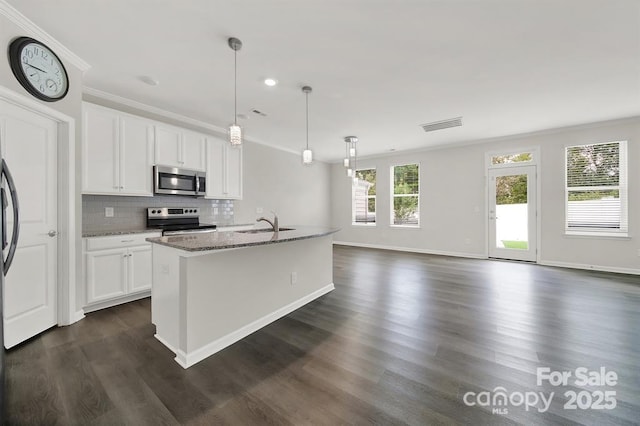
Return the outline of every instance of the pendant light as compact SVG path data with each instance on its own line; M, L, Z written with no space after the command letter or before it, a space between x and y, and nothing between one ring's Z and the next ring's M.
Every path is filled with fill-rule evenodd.
M347 172L347 176L357 181L356 173L356 169L357 153L356 144L359 139L355 136L348 136L344 138L345 144L345 157L343 161L343 164Z
M237 123L237 51L242 48L242 42L236 38L232 37L228 39L228 44L230 48L234 51L234 122L229 127L229 141L231 145L238 146L242 144L242 129Z
M310 165L313 161L313 152L309 148L309 114L308 99L308 95L312 92L312 88L309 86L302 87L302 92L305 93L306 99L306 148L302 154L302 160L304 165Z

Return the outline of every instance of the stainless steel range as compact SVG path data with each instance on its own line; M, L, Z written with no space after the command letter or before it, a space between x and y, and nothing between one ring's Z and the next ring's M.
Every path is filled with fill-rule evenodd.
M198 220L200 219L199 208L195 207L178 208L172 207L156 208L158 207L152 207L147 209L147 228L162 229L162 236L192 233L197 233L214 232L216 229L216 225L210 224L203 224Z

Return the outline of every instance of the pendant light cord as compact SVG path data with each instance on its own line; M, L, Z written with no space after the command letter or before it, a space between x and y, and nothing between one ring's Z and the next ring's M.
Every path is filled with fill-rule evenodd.
M237 50L234 49L234 124L237 125Z
M309 132L309 116L308 97L308 91L306 94L306 148L308 151L309 147L308 149L309 136L308 138Z

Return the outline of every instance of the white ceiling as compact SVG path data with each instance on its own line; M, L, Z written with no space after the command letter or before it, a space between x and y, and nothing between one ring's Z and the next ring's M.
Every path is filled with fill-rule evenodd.
M640 1L634 0L200 0L9 0L9 3L91 65L83 85L226 128L233 119L233 52L226 43L229 36L239 37L245 46L238 53L238 113L251 116L241 121L248 139L299 152L305 146L305 97L300 87L310 84L310 145L319 159L336 162L344 153L344 135L359 136L359 156L417 149L597 121L640 115ZM461 116L465 126L424 134L421 124ZM146 75L159 79L161 85L152 87L139 80ZM262 83L264 77L276 77L280 84L272 89ZM268 115L264 118L249 112L255 107Z

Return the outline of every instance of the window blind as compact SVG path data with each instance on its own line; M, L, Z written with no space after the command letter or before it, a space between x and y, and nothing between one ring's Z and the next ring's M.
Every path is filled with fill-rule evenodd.
M626 141L566 147L566 231L601 232L627 233L628 228L627 210L626 147Z

